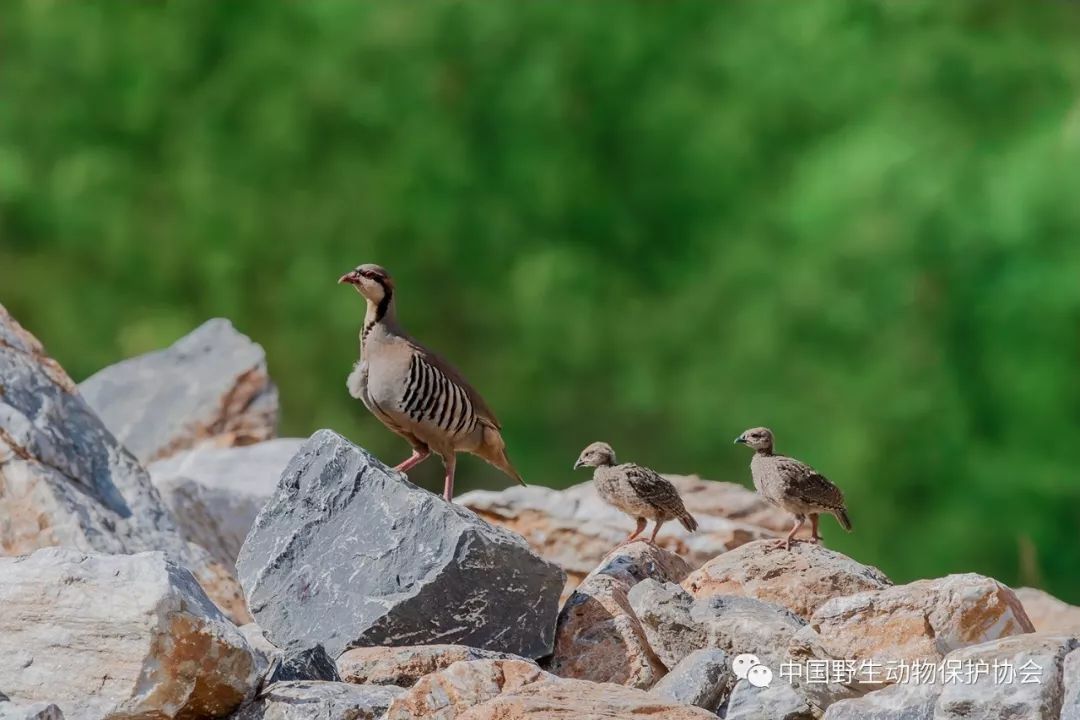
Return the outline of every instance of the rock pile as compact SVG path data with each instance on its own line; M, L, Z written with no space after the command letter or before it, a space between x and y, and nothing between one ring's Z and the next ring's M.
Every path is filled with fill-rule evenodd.
M968 573L895 585L879 570L822 547L801 543L786 552L766 540L783 532L787 520L741 486L673 476L703 528L695 536L666 526L656 546L641 541L618 546L628 529L625 518L599 501L589 482L560 491L537 487L468 493L455 506L416 486L340 436L323 429L307 440L272 440L277 401L261 350L223 321L210 322L169 349L104 370L79 389L36 341L0 307L0 720L97 720L234 718L245 720L578 720L625 718L760 720L939 720L1010 717L1037 720L1080 720L1080 610L1035 589L1012 590L990 578Z

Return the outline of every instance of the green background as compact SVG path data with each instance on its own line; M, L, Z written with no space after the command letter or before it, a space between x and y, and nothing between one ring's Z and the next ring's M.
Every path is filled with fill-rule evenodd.
M124 357L166 345L211 316L226 316L265 347L283 398L283 433L298 435L331 426L393 463L408 451L344 391L363 311L361 300L335 279L359 262L379 262L395 273L403 325L465 370L501 416L512 457L530 482L559 487L588 478L570 465L588 441L608 439L626 461L749 484L748 451L731 443L746 426L770 424L780 449L813 463L847 492L855 534L824 522L827 543L902 580L973 570L1080 599L1080 6L1066 2L801 2L467 3L15 2L0 5L0 299L78 379ZM461 462L458 487L503 487L507 481L474 458ZM416 478L435 489L441 468L431 461Z

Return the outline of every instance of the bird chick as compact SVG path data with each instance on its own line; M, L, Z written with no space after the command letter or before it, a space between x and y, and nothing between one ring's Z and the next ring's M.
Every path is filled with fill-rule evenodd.
M633 541L645 528L649 518L656 522L648 542L652 545L662 525L668 520L677 519L690 533L697 529L698 523L686 509L678 492L672 483L651 469L631 463L617 464L614 451L608 443L595 442L583 449L573 468L594 467L593 479L597 492L604 501L636 519L637 527L623 542Z
M818 543L821 539L818 530L818 517L822 512L834 515L841 526L848 531L852 529L841 490L829 480L808 465L790 457L774 454L774 435L768 428L756 427L745 431L735 440L735 444L744 444L755 451L750 466L754 486L758 493L771 504L794 515L796 522L786 538L778 542L789 550L795 536L808 516L811 520L812 534L811 542Z
M444 499L452 501L457 452L466 452L479 456L521 484L525 484L507 457L499 421L480 395L455 368L411 337L398 324L395 307L395 285L389 273L377 264L363 264L342 276L338 283L352 285L366 301L366 313L360 336L360 359L349 376L347 386L351 395L359 400L390 430L407 440L413 449L410 457L396 466L395 470L406 472L424 460L433 452L440 456L445 467Z

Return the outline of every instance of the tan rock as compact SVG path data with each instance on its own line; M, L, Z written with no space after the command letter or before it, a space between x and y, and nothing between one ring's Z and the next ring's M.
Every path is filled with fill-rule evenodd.
M1080 607L1069 604L1041 590L1023 587L1014 590L1037 632L1058 633L1080 633Z
M6 692L17 702L55 702L67 718L213 718L229 715L255 687L255 657L240 633L209 600L189 572L167 561L161 552L130 555L89 555L69 549L47 548L28 556L0 559L0 675Z
M718 595L735 595L754 598L785 606L803 618L809 618L819 606L835 597L888 587L892 584L881 571L818 545L797 542L789 551L766 542L752 542L716 557L691 574L682 584L696 599Z
M433 645L387 647L381 646L355 648L347 651L337 658L336 664L342 681L359 684L392 685L402 687L411 687L423 676L439 671L459 661L510 659L522 659L515 656L459 645Z
M523 536L539 555L560 565L567 572L566 598L583 578L633 529L633 521L601 500L590 481L562 490L534 486L509 488L499 492L475 491L463 494L456 500L490 522L506 527ZM685 558L694 568L719 554L752 540L773 536L790 521L764 502L757 494L739 485L701 480L695 476L669 476L683 495L688 509L694 514L700 526L696 533L688 533L676 522L667 523L656 539L660 546Z
M457 662L438 672L423 677L407 692L392 703L386 715L386 720L406 720L423 718L427 720L451 720L458 717L467 710L493 698L504 692L510 692L548 675L534 663L524 660L480 660Z
M878 676L871 677L861 671L836 683L795 682L820 707L826 707L835 700L858 696L880 688L887 682L883 668L890 663L939 662L953 650L1005 637L1033 632L1033 627L1012 590L990 578L974 574L960 574L836 598L820 606L803 629L796 633L791 642L788 655L803 667L813 660L873 661L878 664Z
M645 631L630 604L627 592L646 577L662 582L679 582L689 571L689 566L681 558L655 546L639 541L615 549L603 561L600 566L584 579L560 612L556 629L555 648L548 667L557 676L618 684L647 689L666 673L667 669L648 643Z
M443 670L423 678L410 690L394 701L387 713L386 720L606 720L641 718L672 720L715 720L715 715L698 708L673 704L638 690L610 684L558 678L523 660L484 660L456 663Z

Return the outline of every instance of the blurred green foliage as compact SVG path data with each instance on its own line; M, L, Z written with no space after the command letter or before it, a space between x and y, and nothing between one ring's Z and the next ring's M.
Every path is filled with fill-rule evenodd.
M297 435L332 426L394 463L408 452L343 389L364 307L336 278L358 262L377 261L395 273L405 327L460 365L498 409L514 460L532 483L562 486L588 478L569 467L586 442L606 438L622 456L669 471L748 483L748 454L731 440L748 425L771 424L783 451L811 461L846 490L856 533L823 524L830 545L880 567L896 580L977 570L1011 583L1037 583L1080 602L1080 42L1080 7L1073 3L768 1L750 3L11 2L0 7L0 299L78 379L121 358L166 345L208 317L225 316L265 346L284 399L283 432ZM507 482L476 459L462 461L459 486L501 487ZM418 479L436 488L441 468L431 461Z

